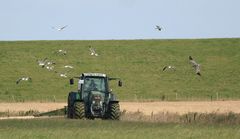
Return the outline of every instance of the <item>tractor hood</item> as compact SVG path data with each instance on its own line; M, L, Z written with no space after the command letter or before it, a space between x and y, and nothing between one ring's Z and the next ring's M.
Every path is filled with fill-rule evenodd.
M98 91L91 91L90 94L89 99L90 97L90 107L91 115L95 117L102 117L104 114L104 102L103 104L104 100L105 94Z
M94 99L95 100L104 101L105 95L106 94L98 91L91 91L90 94L89 98L90 100L91 103Z

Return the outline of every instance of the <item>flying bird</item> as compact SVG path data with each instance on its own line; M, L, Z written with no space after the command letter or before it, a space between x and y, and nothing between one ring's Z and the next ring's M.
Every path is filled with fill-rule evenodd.
M98 56L98 55L95 50L95 49L91 47L93 46L89 46L90 54L90 55L97 56Z
M54 29L58 31L61 31L65 29L68 25L66 25L64 26L59 28L51 27Z
M60 73L60 75L59 73L60 77L67 78L67 73Z
M190 63L191 63L193 68L194 68L197 75L201 76L200 69L200 64L199 64L194 60L193 59L190 55L189 57Z
M66 55L67 53L67 51L65 50L60 49L54 52L61 55Z
M63 72L53 71L56 73L61 77L66 78L67 78L67 72L70 70Z
M158 31L162 31L163 28L157 25L156 26L155 30L156 28Z
M16 80L16 84L19 84L21 80L22 81L31 81L33 80L29 77L22 77Z
M63 67L72 69L73 67L74 66L66 65Z
M49 70L49 71L52 70L53 70L54 66L52 66L56 64L56 63L52 61L47 60L47 58L46 58L42 60L38 60L38 65L42 67L43 68L45 68Z
M170 66L164 66L163 71L168 70L166 69L170 69L174 71L177 69L173 66L169 65Z

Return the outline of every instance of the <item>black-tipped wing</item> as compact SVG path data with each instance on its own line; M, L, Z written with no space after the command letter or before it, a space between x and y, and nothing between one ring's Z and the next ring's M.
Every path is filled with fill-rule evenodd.
M22 79L23 78L18 78L20 79L16 80L16 84L19 84Z
M66 25L62 27L59 29L62 30L68 26Z
M189 60L193 60L194 59L190 56L189 55Z
M201 76L201 73L199 72L198 71L197 75Z
M198 64L195 68L196 74L200 76L201 76L200 71L200 65Z
M157 25L156 24L156 29L158 29L160 31L163 29L159 26Z
M164 72L168 66L165 66L163 69Z
M190 55L189 57L189 61L192 65L194 67L198 66L199 64L194 60L193 59Z
M28 77L28 81L32 82L32 78L30 77Z

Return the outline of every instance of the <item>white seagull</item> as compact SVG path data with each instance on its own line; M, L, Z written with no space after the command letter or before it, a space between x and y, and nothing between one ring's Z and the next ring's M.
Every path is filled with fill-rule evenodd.
M170 69L174 71L177 69L173 66L169 65L170 66L164 66L163 71L168 70L166 69Z
M59 74L60 77L67 78L67 73L65 72L66 73L62 72L55 71L55 73Z
M60 49L56 51L55 52L55 53L65 55L67 54L67 51L65 50Z
M163 28L157 25L156 26L155 30L156 28L158 31L162 31Z
M67 73L60 73L60 77L67 78L67 74L66 76Z
M95 49L90 46L89 45L90 55L97 56L98 56L98 55L95 50Z
M191 63L193 68L194 68L197 75L201 76L200 69L200 64L199 64L195 61L193 59L190 55L189 57L190 63Z
M51 27L54 29L58 31L61 31L65 29L68 25L66 25L64 26L59 28Z
M29 77L22 77L16 80L16 84L19 84L21 80L22 81L31 81L33 80Z
M66 65L63 67L73 69L73 66L67 65Z

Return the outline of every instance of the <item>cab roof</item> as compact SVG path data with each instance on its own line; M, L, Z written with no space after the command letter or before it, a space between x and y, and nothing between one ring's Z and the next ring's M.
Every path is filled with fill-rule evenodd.
M82 76L87 76L100 77L107 77L107 75L102 73L83 73Z

